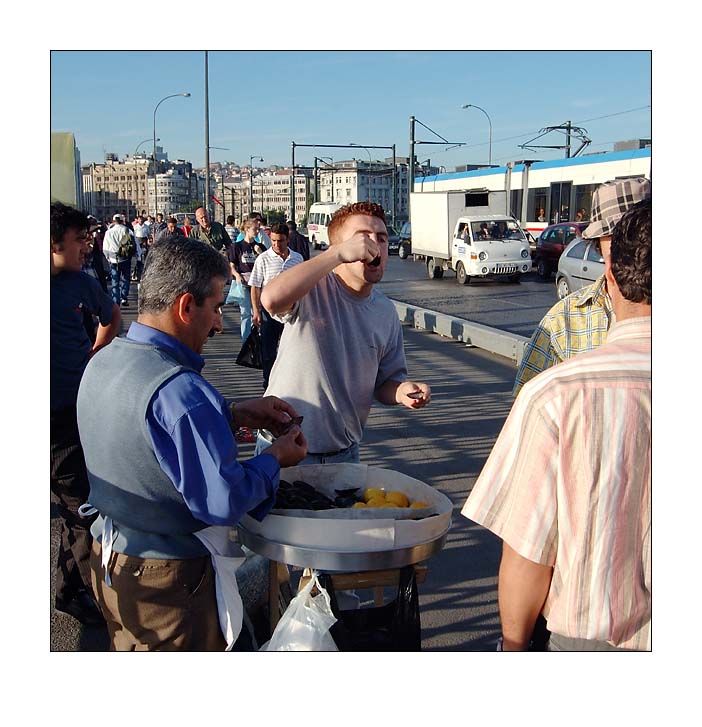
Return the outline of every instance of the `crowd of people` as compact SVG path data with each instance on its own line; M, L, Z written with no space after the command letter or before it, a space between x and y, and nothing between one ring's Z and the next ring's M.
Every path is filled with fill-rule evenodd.
M359 463L364 429L373 401L415 411L431 403L431 385L410 379L405 358L402 328L392 304L378 288L388 260L388 236L383 208L368 201L342 206L329 225L330 247L311 258L308 241L288 222L265 227L259 214L249 215L238 230L231 217L225 226L210 220L205 208L196 210L196 224L186 237L174 219L134 221L134 256L141 255L137 320L120 337L121 311L132 275L120 258L128 243L119 218L106 230L83 213L56 203L51 208L51 486L62 522L55 607L89 624L106 623L112 650L249 650L252 646L234 576L244 556L227 534L245 513L262 520L274 504L281 468L300 463ZM607 267L601 281L558 302L537 328L518 370L512 410L461 514L496 533L504 541L497 586L503 650L650 650L651 590L650 512L651 458L651 194L648 180L617 180L596 189L587 237L597 238ZM263 350L263 397L245 401L227 401L203 376L205 342L223 328L222 311L228 287L238 286L242 344L258 327ZM241 432L258 432L254 457L240 461L237 441ZM93 318L93 335L88 332L86 317Z

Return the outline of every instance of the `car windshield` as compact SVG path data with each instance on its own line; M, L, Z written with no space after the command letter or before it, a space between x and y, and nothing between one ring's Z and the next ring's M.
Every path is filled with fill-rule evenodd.
M488 221L475 221L471 223L473 238L476 240L485 240L489 239L498 240L526 240L524 234L518 224L512 220L506 220Z

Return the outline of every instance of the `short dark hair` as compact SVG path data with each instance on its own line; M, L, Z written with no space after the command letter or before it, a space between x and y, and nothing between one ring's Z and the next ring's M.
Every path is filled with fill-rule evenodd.
M380 219L386 224L386 220L383 208L379 204L368 201L353 203L342 207L335 212L328 226L328 236L332 245L339 229L350 216L357 215L364 215L376 217Z
M652 296L652 213L651 198L640 201L624 214L613 230L610 255L612 274L623 297L629 302L651 304Z
M87 214L73 207L64 204L60 202L51 203L50 214L50 237L53 242L57 243L61 243L67 230L72 228L81 231L90 229L90 222Z
M174 217L170 217L167 219L167 223L172 223L177 225L178 223L178 222L177 218Z
M150 248L143 271L138 294L138 313L160 313L169 309L180 295L187 293L193 294L196 305L201 306L212 293L212 280L218 276L226 281L230 275L229 264L226 258L209 245L194 238L174 237L159 242Z
M231 225L233 226L235 222L235 216L233 215L228 215L226 220L226 224Z
M276 233L274 234L284 235L287 239L289 236L289 229L287 225L283 223L274 223L271 228L271 234Z

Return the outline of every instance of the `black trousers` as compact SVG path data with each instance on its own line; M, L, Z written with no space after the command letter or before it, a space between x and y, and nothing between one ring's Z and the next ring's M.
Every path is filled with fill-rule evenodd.
M81 589L92 593L90 563L92 539L89 528L96 516L84 518L78 514L78 508L87 501L89 494L89 484L83 451L79 438L75 405L50 413L50 463L52 500L58 511L61 522L61 530L56 575L55 599L57 604L64 604L72 600Z
M261 344L261 352L263 371L263 379L264 391L268 385L270 373L275 362L279 343L284 327L282 323L273 319L265 309L261 306L261 324L260 328Z

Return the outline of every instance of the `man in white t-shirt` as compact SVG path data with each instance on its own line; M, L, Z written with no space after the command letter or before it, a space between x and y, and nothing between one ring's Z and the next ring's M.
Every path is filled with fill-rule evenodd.
M261 352L263 367L263 379L264 389L268 386L269 376L277 355L278 346L283 329L283 324L273 319L261 303L261 291L273 280L284 271L303 262L303 257L298 253L288 249L288 239L289 231L286 225L281 223L274 225L271 231L271 248L259 255L256 259L248 281L251 292L252 316L252 323L260 329L261 339Z
M381 281L388 255L388 236L382 206L369 202L360 202L343 207L334 215L329 226L330 247L322 253L278 276L262 290L262 305L285 324L276 361L271 373L267 396L283 390L304 420L303 427L308 443L308 455L303 463L360 462L359 446L373 399L385 405L401 404L414 411L428 404L432 395L428 384L408 380L401 325L392 302L374 286ZM259 440L260 450L266 442Z
M142 273L148 246L149 227L145 223L144 217L138 214L133 223L132 227L138 251L133 281L139 282L141 278Z

